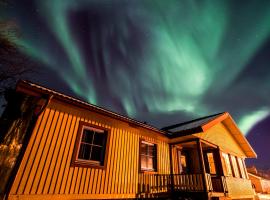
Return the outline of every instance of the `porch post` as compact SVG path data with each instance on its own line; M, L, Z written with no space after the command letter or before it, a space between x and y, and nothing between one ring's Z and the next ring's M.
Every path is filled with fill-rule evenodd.
M199 158L200 167L202 174L203 181L203 185L205 192L209 192L207 190L207 186L206 173L204 160L203 156L203 152L201 142L199 138L197 141L197 147Z
M217 160L216 158L217 162L217 166L218 170L220 176L224 176L223 166L222 159L222 153L219 146L217 148L217 156L216 154Z
M174 181L173 172L173 168L172 153L172 144L169 144L169 151L170 165L170 175L171 189L172 194L174 191Z

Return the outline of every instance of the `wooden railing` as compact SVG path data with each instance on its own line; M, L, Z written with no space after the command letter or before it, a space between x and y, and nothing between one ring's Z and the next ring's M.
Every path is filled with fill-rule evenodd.
M171 175L169 174L139 174L139 179L138 192L141 193L158 193L167 192L171 190Z
M206 179L207 191L212 192L217 192L228 193L228 189L226 179L224 176L220 176L214 177L209 174L206 174Z
M217 177L213 177L209 174L172 174L174 175L166 174L147 174L142 173L139 174L138 193L141 194L153 194L173 192L181 191L192 192L213 192L228 193L227 177L221 176ZM205 175L206 183L206 188L204 188L203 180ZM231 178L229 182L232 182Z
M222 180L222 177L211 177L211 179L214 193L215 192L224 192Z
M228 193L228 187L226 179L226 177L222 176L221 177L223 187L224 193Z
M202 174L176 174L174 175L173 176L174 190L187 191L203 191L204 189L203 185L203 181Z
M206 182L206 190L211 192L212 190L213 192L213 187L212 183L211 176L210 174L205 174Z
M198 191L202 191L204 190L203 183L203 178L202 174L172 174L174 175L166 174L140 174L139 177L139 185L138 189L139 193L150 193L154 194L155 193L160 193L176 191L191 191L189 192Z

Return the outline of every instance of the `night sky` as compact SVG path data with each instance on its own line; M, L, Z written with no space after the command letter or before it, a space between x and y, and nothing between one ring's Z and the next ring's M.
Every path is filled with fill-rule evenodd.
M2 0L0 4L0 21L7 21L20 32L19 36L15 41L23 53L29 55L38 65L39 73L34 76L32 80L45 86L81 99L161 128L168 125L228 110L259 155L259 159L250 162L262 168L270 168L270 154L267 146L270 140L270 0L233 0L95 0Z

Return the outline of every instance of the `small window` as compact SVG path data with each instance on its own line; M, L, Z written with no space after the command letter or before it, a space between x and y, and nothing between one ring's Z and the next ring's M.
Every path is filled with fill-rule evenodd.
M231 161L233 172L234 177L239 178L240 176L239 175L239 171L236 161L236 157L231 155L230 154Z
M178 163L179 167L179 172L180 174L184 174L188 173L188 156L187 152L182 150L183 151L179 150L178 151L178 157L179 161L178 159L179 165Z
M81 122L80 124L79 131L75 148L75 163L78 164L89 165L104 166L105 153L106 149L107 137L108 133L107 131L103 129L98 127L94 127L90 124L84 123L86 122Z
M207 154L207 159L209 167L209 173L212 174L216 174L216 169L214 157L214 153L212 152L207 152L206 156Z
M224 170L224 174L227 176L232 176L232 168L230 162L230 160L228 154L222 153L222 155L223 159L222 159Z
M156 144L153 144L145 141L141 141L140 146L140 158L141 170L144 171L157 171L157 148Z
M243 164L242 158L237 158L238 168L239 166L240 177L245 179L246 177L247 179L245 172L245 170Z

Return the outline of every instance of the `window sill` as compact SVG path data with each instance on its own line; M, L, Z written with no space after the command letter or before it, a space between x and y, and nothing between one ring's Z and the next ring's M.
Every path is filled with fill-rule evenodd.
M158 174L158 172L157 171L149 170L140 170L140 173L147 174Z
M100 164L99 162L90 161L80 160L76 160L73 162L73 166L77 167L90 168L94 168L105 169L105 166Z

